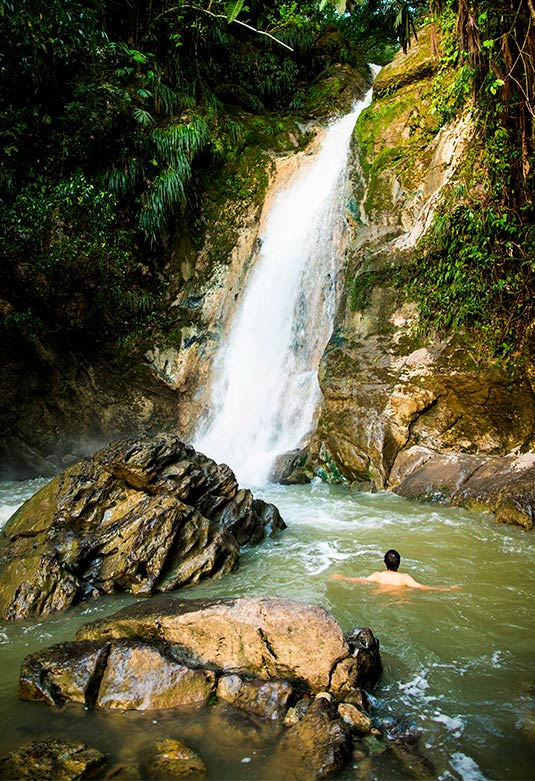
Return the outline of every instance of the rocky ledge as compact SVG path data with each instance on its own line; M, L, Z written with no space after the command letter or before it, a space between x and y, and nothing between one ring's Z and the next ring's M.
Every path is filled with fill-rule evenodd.
M146 711L192 706L216 709L220 706L248 713L251 718L267 721L279 730L273 762L281 752L300 778L321 778L347 765L359 740L380 733L372 725L365 688L373 684L382 670L378 642L369 628L355 629L345 635L334 617L318 605L264 596L233 599L185 600L169 595L161 595L122 610L112 616L82 626L73 642L61 643L25 657L20 674L20 698L44 702L55 707L74 702L87 709L141 710ZM163 739L165 760L185 761L192 777L203 776L204 762L179 741ZM154 746L147 748L147 756L138 774L120 777L175 778L181 775L154 763Z
M238 564L241 546L256 543L286 527L276 507L253 497L249 490L240 488L229 466L218 464L187 446L175 435L163 434L151 438L118 441L66 469L24 504L4 527L0 541L0 615L6 619L24 618L61 610L88 598L119 591L143 595L174 590L207 577L219 577L233 570Z
M521 526L530 530L534 525L535 491L535 455L531 453L502 456L487 456L463 453L437 453L425 447L413 446L397 458L390 476L393 491L410 499L432 501L491 512L497 521Z

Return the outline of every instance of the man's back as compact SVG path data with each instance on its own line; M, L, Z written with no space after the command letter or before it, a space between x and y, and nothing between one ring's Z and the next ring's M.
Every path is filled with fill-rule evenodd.
M387 570L385 571L375 572L363 579L363 580L393 587L408 587L428 590L430 587L422 585L416 581L409 575L395 571Z

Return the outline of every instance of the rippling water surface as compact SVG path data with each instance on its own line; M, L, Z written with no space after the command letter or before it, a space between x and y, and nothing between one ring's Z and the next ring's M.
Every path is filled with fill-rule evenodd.
M268 486L254 493L278 505L289 527L282 535L244 553L237 573L181 592L181 596L236 596L262 593L316 602L331 611L346 630L356 626L370 626L381 642L384 674L371 696L376 723L388 726L400 720L421 732L420 750L433 763L435 779L532 779L535 771L535 621L532 609L535 592L535 535L517 528L498 525L490 518L460 510L414 504L390 494L353 494L346 488L318 484L294 487ZM134 601L130 596L103 599L43 620L0 624L0 710L1 754L36 737L65 735L82 739L124 762L135 757L145 743L167 735L181 735L202 754L209 768L209 779L297 779L294 769L272 759L277 736L268 730L251 732L244 719L220 718L216 711L150 714L87 712L77 706L54 710L43 704L19 702L17 695L17 678L22 658L29 652L73 637L78 626ZM382 568L382 553L391 546L401 551L402 569L428 585L462 585L460 591L382 591L373 585L331 580L333 572L357 577ZM344 773L343 779L415 778L414 773L384 757L371 758ZM2 521L43 483L33 481L0 485Z

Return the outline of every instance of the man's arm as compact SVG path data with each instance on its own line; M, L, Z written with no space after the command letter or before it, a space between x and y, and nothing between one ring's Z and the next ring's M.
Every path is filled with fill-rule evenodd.
M335 573L330 576L331 579L342 580L352 582L370 582L370 577L352 577L344 576L338 573Z
M424 585L417 582L410 575L406 574L404 577L405 583L406 586L422 590L430 590L445 591L458 590L462 587L458 585L448 587L442 586L437 587Z

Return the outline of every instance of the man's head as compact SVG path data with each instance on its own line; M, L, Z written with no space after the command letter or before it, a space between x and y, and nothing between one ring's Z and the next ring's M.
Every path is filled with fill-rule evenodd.
M387 570L393 571L397 571L399 567L400 561L400 555L396 550L392 549L388 550L384 556L384 562Z

